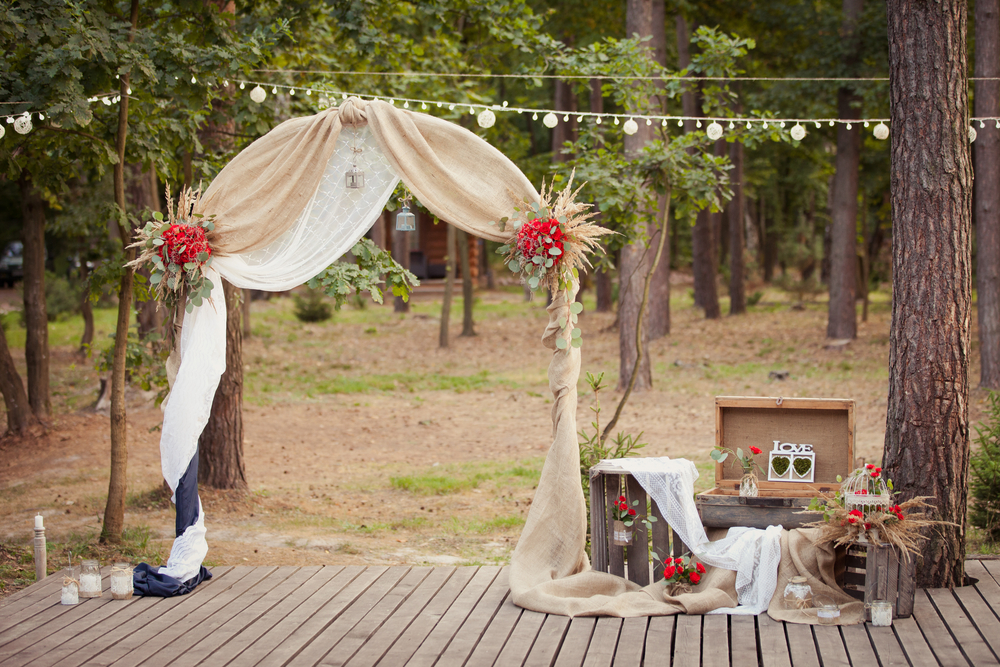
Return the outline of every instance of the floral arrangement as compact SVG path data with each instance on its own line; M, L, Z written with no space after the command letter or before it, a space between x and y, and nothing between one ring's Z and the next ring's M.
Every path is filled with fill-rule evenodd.
M543 287L551 290L568 289L574 279L579 279L579 268L591 265L585 254L599 247L596 239L612 232L589 221L597 213L591 210L592 204L574 201L582 186L572 191L573 175L565 188L554 196L552 186L542 186L539 203L524 199L525 206L514 206L514 216L502 218L498 224L501 232L509 232L508 242L496 251L505 257L505 264L533 290Z
M923 510L934 507L927 503L928 497L918 497L901 503L895 502L891 480L884 477L882 468L868 464L851 473L835 495L813 499L807 511L823 514L823 519L805 525L820 530L817 542L832 542L837 546L859 543L879 544L886 543L905 553L919 554L918 544L927 537L921 534L922 528L946 523L929 519Z
M761 448L751 445L749 448L749 454L745 454L743 450L739 447L735 450L717 445L712 451L710 455L712 459L719 463L723 463L731 454L738 460L743 470L744 474L749 474L753 473L755 468L763 473L763 469L757 461L752 457L764 453Z
M621 495L618 500L612 506L612 516L614 521L622 521L625 526L632 526L637 516L637 511L634 507L630 507L625 495ZM634 500L630 505L637 506L640 501Z
M168 215L166 221L161 212L153 212L152 219L136 232L136 242L129 247L139 248L139 256L127 265L133 268L148 266L150 270L150 283L154 288L157 298L171 308L187 297L186 310L190 311L210 297L214 285L205 275L205 271L212 263L212 251L205 234L215 229L212 219L191 213L201 194L188 188L182 188L175 211L168 186L167 191Z
M690 592L690 587L699 583L706 569L702 563L696 562L691 555L687 555L663 561L664 568L663 573L668 595L674 596L683 593Z

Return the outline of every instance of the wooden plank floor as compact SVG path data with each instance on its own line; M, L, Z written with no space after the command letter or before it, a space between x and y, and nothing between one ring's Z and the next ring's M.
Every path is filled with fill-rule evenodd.
M0 602L0 666L100 665L111 666L253 665L443 666L621 667L640 666L792 666L1000 665L1000 561L968 561L967 572L979 582L962 590L919 590L912 619L897 619L891 628L802 626L776 622L767 617L685 616L650 618L565 618L522 610L510 602L506 570L498 567L217 567L213 578L190 595L173 599L141 598L121 602L110 599L106 577L104 597L69 606L59 605L60 576L54 575Z

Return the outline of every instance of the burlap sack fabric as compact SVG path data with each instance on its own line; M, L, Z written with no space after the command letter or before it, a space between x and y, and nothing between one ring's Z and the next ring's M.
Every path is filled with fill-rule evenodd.
M339 106L310 117L287 120L243 151L218 175L200 201L197 213L215 216L215 231L208 236L214 251L220 255L246 253L269 245L291 228L316 191L343 127L367 124L387 160L422 205L438 217L474 235L496 241L507 239L491 222L511 213L522 200L538 201L538 193L517 167L500 152L472 133L447 121L397 108L385 102L365 102L352 97ZM561 330L557 320L567 317L577 286L568 294L555 294L549 310L550 320L541 341L554 351L547 376L554 396L552 443L524 529L511 560L509 576L513 601L526 609L565 615L647 616L680 613L701 614L719 608L736 606L735 572L712 567L690 594L667 598L662 583L643 588L614 575L591 571L585 548L588 515L580 482L576 419L580 349L557 350L555 342ZM784 534L778 588L769 613L777 619L815 623L815 614L782 610L780 594L788 577L805 573L816 592L828 592L845 605L841 623L859 622L862 607L833 586L833 553L813 546L802 532Z
M309 117L289 119L246 148L221 171L199 202L197 213L215 215L215 231L207 235L214 252L224 255L251 252L280 238L292 226L315 192L343 127L367 124L390 164L421 204L436 216L472 234L492 241L504 241L507 237L489 223L511 214L515 205L526 198L536 203L540 196L522 172L502 153L461 126L426 114L410 112L381 101L366 102L351 97L339 106Z

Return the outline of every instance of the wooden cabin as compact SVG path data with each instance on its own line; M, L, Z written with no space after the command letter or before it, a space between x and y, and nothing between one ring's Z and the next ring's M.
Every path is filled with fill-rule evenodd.
M416 218L416 230L411 232L395 232L395 219L396 211L384 211L366 236L383 248L391 251L396 260L405 266L421 280L446 278L447 223L440 221L435 224L435 218L425 211L418 209L414 211ZM481 264L485 248L483 239L469 235L469 261L471 278L477 279L481 272ZM456 262L456 278L461 276L460 262Z

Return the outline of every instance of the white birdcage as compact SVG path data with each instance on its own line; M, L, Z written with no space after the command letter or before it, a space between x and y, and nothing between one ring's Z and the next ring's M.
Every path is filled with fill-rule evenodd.
M892 497L880 469L863 467L852 472L842 485L844 507L848 510L858 509L865 513L874 510L886 511L892 504Z

